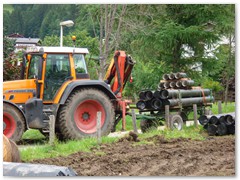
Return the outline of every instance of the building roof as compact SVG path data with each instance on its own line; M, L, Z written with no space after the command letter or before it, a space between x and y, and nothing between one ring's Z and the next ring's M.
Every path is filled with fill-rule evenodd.
M15 44L38 44L40 40L39 38L17 38Z
M7 36L10 38L23 38L25 37L21 34L18 33L14 33Z
M48 53L69 53L84 54L88 54L89 52L87 48L82 48L66 47L46 47L37 46L35 47L27 47L26 51L29 52L38 52L42 51Z

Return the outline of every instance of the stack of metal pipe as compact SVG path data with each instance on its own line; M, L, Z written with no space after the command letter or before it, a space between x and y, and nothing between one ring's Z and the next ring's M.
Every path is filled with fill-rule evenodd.
M213 102L214 100L213 96L211 96L211 91L208 89L192 89L188 90L182 89L174 90L176 89L166 89L162 90L152 91L148 90L139 92L139 96L140 100L136 103L136 107L140 110L158 110L162 109L165 105L169 105L170 107L177 106L186 107L191 106L194 104L204 104Z
M187 79L187 74L182 72L180 72L176 73L164 74L162 78L164 79L162 80L161 80L158 86L159 91L160 90L165 89L187 89L191 88L192 85L194 85L194 81L188 78Z
M203 89L200 87L191 87L194 83L194 81L188 78L187 79L187 74L182 72L177 72L179 73L175 73L165 74L163 76L163 81L161 80L157 90L155 91L148 90L142 91L139 94L139 100L136 105L139 110L158 110L162 109L165 105L169 105L171 107L177 106L184 107L188 107L193 105L194 104L203 105L208 103L212 103L214 100L213 96L211 95L211 91L208 89Z
M234 112L232 113L223 114L213 115L204 115L200 116L198 120L201 125L203 125L204 128L207 129L208 135L212 136L216 135L223 136L221 135L235 134L235 114Z

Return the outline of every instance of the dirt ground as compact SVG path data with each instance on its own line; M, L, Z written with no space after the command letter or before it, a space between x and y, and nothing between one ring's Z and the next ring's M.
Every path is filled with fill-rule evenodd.
M94 148L92 153L80 152L70 155L67 157L59 157L32 161L32 163L39 163L71 167L80 176L235 176L235 136L208 137L206 140L202 141L178 138L178 139L167 140L160 136L155 136L150 138L143 142L138 142L138 138L131 134L121 138L118 142L111 144L105 144L98 148Z

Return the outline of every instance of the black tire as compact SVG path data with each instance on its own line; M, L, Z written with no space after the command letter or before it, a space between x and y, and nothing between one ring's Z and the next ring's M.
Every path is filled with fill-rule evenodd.
M96 89L90 88L88 89L83 89L74 91L68 98L65 104L60 109L58 116L58 127L60 132L63 136L64 139L80 139L86 137L92 136L96 136L96 119L97 111L101 111L102 115L101 128L101 135L104 136L108 135L112 130L115 118L114 108L110 100L106 94Z
M181 116L179 115L173 115L170 119L170 129L174 130L175 129L182 130L183 126L183 121Z
M21 140L22 136L26 129L26 125L24 117L20 111L15 107L12 105L5 103L3 105L3 132L5 136L15 142L19 142Z
M144 133L150 130L157 129L158 125L158 123L156 121L152 120L142 119L140 123L140 128L142 132L143 133Z

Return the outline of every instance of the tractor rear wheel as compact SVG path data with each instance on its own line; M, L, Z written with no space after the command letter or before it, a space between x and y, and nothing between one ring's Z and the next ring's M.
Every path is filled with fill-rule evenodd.
M3 132L6 137L16 142L20 141L22 136L25 131L26 127L24 118L17 108L9 104L5 103L3 105Z
M97 112L101 112L101 136L107 135L110 133L114 123L115 118L114 117L114 109L112 104L110 100L103 92L92 88L86 89L78 90L72 93L69 97L64 105L60 109L58 120L58 128L65 139L80 139L84 137L91 136L96 136L97 130L96 131L97 116Z

